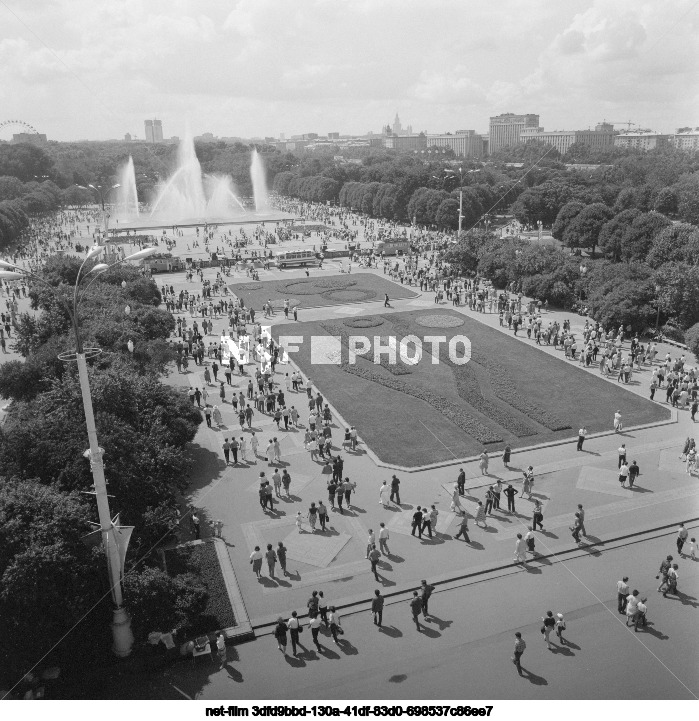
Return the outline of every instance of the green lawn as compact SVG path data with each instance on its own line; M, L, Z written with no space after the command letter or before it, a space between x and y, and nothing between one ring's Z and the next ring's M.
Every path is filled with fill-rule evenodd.
M573 437L584 423L591 434L611 429L615 409L621 409L626 427L669 419L669 409L639 397L614 384L579 369L573 362L550 356L521 341L454 312L440 309L295 324L294 334L304 336L304 342L292 356L304 372L383 461L409 467L480 454L484 447L495 452L508 443L514 448ZM423 337L464 335L471 341L472 357L466 365L455 365L449 358L446 344L441 347L436 365L425 343L421 361L417 365L380 363L374 364L371 350L369 359L359 356L354 364L348 363L348 336L361 335L369 338L394 336L400 339L410 334ZM341 365L311 363L311 336L334 336L342 338Z
M418 293L412 288L398 284L377 275L366 273L357 273L338 276L308 277L301 277L270 281L233 283L229 286L230 290L244 301L246 306L259 310L267 300L271 300L274 307L281 308L285 299L289 299L291 307L297 305L301 308L306 308L347 304L383 300L386 293L393 299L407 299L417 297Z

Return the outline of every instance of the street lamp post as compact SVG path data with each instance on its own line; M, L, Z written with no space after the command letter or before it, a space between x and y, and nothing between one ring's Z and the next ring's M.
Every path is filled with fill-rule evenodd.
M460 165L459 170L460 185L459 188L459 205L458 228L458 238L460 238L462 229L463 213L463 169ZM455 171L450 168L444 171L451 174L455 174Z
M661 306L659 296L663 288L659 285L656 285L655 287L656 297L657 311L655 329L656 338L658 333L659 327L660 314Z
M89 458L103 544L106 553L112 598L114 606L112 623L113 651L118 657L125 657L130 654L133 643L130 618L124 607L121 583L121 559L114 526L110 512L103 461L103 449L99 446L87 369L87 358L97 355L101 352L98 348L85 348L81 337L78 313L79 304L87 288L104 272L128 260L139 260L156 252L157 248L145 248L111 265L99 263L83 274L86 262L94 258L104 250L103 246L93 246L79 269L74 288L72 306L58 295L71 320L75 336L76 348L75 353L60 353L59 358L66 362L76 360L89 442L89 448L84 455ZM27 278L42 283L54 291L54 287L42 278L9 262L0 260L0 278L9 279ZM89 275L93 277L81 291L81 282Z

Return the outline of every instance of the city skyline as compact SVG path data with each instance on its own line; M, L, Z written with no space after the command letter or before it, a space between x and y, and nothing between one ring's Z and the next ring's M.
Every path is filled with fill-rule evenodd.
M667 133L679 127L697 125L698 96L692 77L699 52L693 39L699 29L699 13L689 0L679 0L669 9L657 3L632 3L626 0L572 0L563 5L515 0L470 3L381 0L334 3L312 0L296 3L292 14L277 0L240 0L234 6L217 0L147 3L136 0L98 8L85 0L59 0L22 6L6 3L0 8L0 60L3 66L0 100L4 116L21 118L56 140L105 139L142 134L143 118L161 118L169 136L183 135L187 126L223 137L278 137L311 132L362 135L391 122L397 110L405 125L439 134L464 127L487 133L489 117L507 112L540 114L548 129L582 130L601 121L625 122ZM313 38L299 53L298 36ZM337 38L340 26L347 43Z

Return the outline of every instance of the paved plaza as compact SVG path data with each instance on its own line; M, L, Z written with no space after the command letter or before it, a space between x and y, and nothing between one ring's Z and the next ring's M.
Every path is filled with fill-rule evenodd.
M220 671L207 659L144 678L129 688L110 687L124 698L462 698L464 679L475 698L569 698L570 694L598 698L688 697L699 692L690 668L697 659L696 626L686 615L697 608L696 564L681 560L683 599L666 601L653 592L654 575L660 559L674 550L675 524L684 520L696 534L699 505L699 478L687 474L679 455L684 438L697 434L687 411L668 410L669 419L640 427L628 416L623 434L611 431L614 408L608 408L609 427L589 437L582 452L576 452L577 425L566 440L515 450L508 470L495 455L485 476L474 458L456 458L414 470L398 469L379 460L369 439L361 439L356 452L338 449L346 422L333 407L334 452L344 457L344 474L357 484L349 508L329 510L328 531L311 533L307 520L300 534L294 522L298 510L305 516L311 502L327 501L328 466L312 460L303 443L304 428L278 429L270 416L256 412L252 424L262 453L271 437L280 439L281 464L291 475L290 495L277 498L273 514L260 509L257 491L261 470L270 478L275 466L250 451L250 430L242 431L230 402L219 403L214 385L207 392L223 413L222 427L200 426L194 445L194 461L186 503L199 510L204 538L213 534L212 522L222 520L222 536L233 565L242 602L257 640L229 648L229 663ZM269 633L278 615L304 614L311 590L321 590L346 618L346 635L339 648L323 636L324 653L306 651L296 659L280 655ZM614 615L616 580L627 573L650 595L652 627L639 637L630 634ZM495 511L480 529L473 521L478 500L484 501L487 487L501 480L522 492L522 471L532 464L536 472L532 498L516 498L516 512ZM300 320L307 321L435 308L432 296L395 301L391 309L375 303L303 309ZM551 653L542 650L538 619L549 607L572 614L571 645ZM530 525L535 499L543 504L544 530L536 533L537 556L524 569L513 566L514 539ZM258 581L248 561L252 549L281 541L288 549L288 576L269 577L265 563ZM420 634L413 628L406 603L410 593L425 578L438 587L433 602L435 615ZM365 551L370 528L377 533L381 522L390 530L389 551L378 564L379 582L374 580ZM460 467L466 474L466 492L459 502L469 517L470 545L455 539L460 521L450 503ZM616 448L623 442L642 470L633 489L619 487ZM410 535L414 508L434 505L440 515L432 538ZM524 660L530 676L520 680L509 662L513 632L520 628L530 645ZM226 466L221 447L224 439L243 435L248 442L246 462ZM172 372L166 381L187 390L205 387L204 368L191 365L187 373ZM377 587L387 597L386 625L380 632L372 625L367 603ZM585 506L588 548L578 550L568 531L578 504ZM395 473L399 476L401 503L382 507L378 488ZM636 374L639 383L623 387L630 404L647 397L650 369ZM199 291L200 283L188 283L183 274L155 275L156 284ZM478 314L461 307L457 312L500 333L497 314ZM286 404L299 408L302 426L306 426L307 394L289 391ZM261 281L303 277L303 271L260 270ZM275 332L293 334L295 324L278 312L271 321ZM602 383L597 370L573 365L570 371ZM246 388L249 376L234 375L226 394ZM579 334L585 319L552 311L551 319L569 318ZM315 277L337 277L339 268L328 262ZM217 319L207 342L216 340L228 322ZM624 666L630 656L635 659L633 680L626 684ZM278 365L276 379L279 383L294 366ZM245 283L245 273L235 272L227 283ZM560 352L544 345L533 352L560 356ZM204 278L214 279L217 269L205 269ZM264 683L266 673L273 674L274 685ZM525 336L513 342L534 346Z

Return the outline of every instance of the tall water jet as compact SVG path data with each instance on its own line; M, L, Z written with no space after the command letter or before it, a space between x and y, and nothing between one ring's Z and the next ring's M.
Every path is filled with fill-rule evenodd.
M138 218L139 212L139 208L134 165L132 157L129 156L128 162L120 168L118 175L119 188L117 188L116 199L116 209L118 217L130 220Z
M174 223L188 221L196 222L221 220L246 213L245 208L235 194L231 179L225 176L203 175L201 166L198 160L192 135L189 131L179 144L177 158L177 168L167 181L160 186L151 211L152 217Z
M250 173L253 189L253 194L256 213L269 212L271 206L269 200L266 182L266 176L265 169L259 154L255 148L252 154Z

